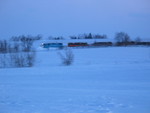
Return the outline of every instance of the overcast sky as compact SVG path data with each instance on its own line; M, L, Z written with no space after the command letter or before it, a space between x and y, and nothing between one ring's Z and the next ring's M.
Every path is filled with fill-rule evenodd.
M0 38L8 38L12 36L25 35L34 35L41 34L45 37L52 36L65 36L76 35L84 33L105 34L109 36L109 38L113 38L115 33L122 31L127 32L130 36L134 38L138 36L145 38L150 38L150 0L0 0Z

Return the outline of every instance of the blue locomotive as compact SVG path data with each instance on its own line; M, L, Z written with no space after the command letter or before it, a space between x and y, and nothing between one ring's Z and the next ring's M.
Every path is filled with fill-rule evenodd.
M46 49L53 48L57 48L62 49L63 48L63 44L61 43L42 43L42 45L40 45L44 48L48 48Z

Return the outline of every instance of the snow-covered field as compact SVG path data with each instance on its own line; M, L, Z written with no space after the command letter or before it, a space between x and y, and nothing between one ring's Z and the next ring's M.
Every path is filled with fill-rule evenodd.
M69 66L63 66L59 57L58 53L64 51L62 50L38 51L36 57L36 63L34 67L30 68L14 68L0 69L0 113L150 113L150 48L146 47L108 47L104 48L88 48L72 49L75 57L73 65Z

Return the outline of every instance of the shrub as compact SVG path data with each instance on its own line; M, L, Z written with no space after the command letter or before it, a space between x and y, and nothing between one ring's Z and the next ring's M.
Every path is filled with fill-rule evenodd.
M74 55L71 49L65 49L63 53L59 53L59 55L62 61L62 64L67 66L72 64L74 60Z
M19 37L14 38L14 40L10 40L9 42L6 40L0 40L0 68L15 67L32 67L34 63L35 59L35 54L36 54L33 48L33 42L34 40L30 37L21 36Z
M130 37L127 33L123 32L119 32L117 33L116 33L115 37L117 47L118 46L122 45L127 46L130 41L131 41Z
M3 54L0 54L0 68L10 68L14 67L12 68L19 67L32 67L35 61L35 52L20 52L16 53L9 53L5 54L7 53Z

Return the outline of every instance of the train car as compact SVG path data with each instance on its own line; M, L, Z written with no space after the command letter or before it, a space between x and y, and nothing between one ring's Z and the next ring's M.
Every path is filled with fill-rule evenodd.
M63 43L42 43L41 47L49 49L50 48L57 48L62 49L63 47Z
M90 45L92 46L97 46L95 47L102 46L112 46L113 45L112 42L95 42Z
M137 42L136 45L141 45L146 46L150 46L150 42Z
M68 47L84 47L88 46L88 43L82 42L76 42L74 43L68 43Z
M133 41L129 41L131 42L118 42L114 45L119 46L135 46L136 43Z

